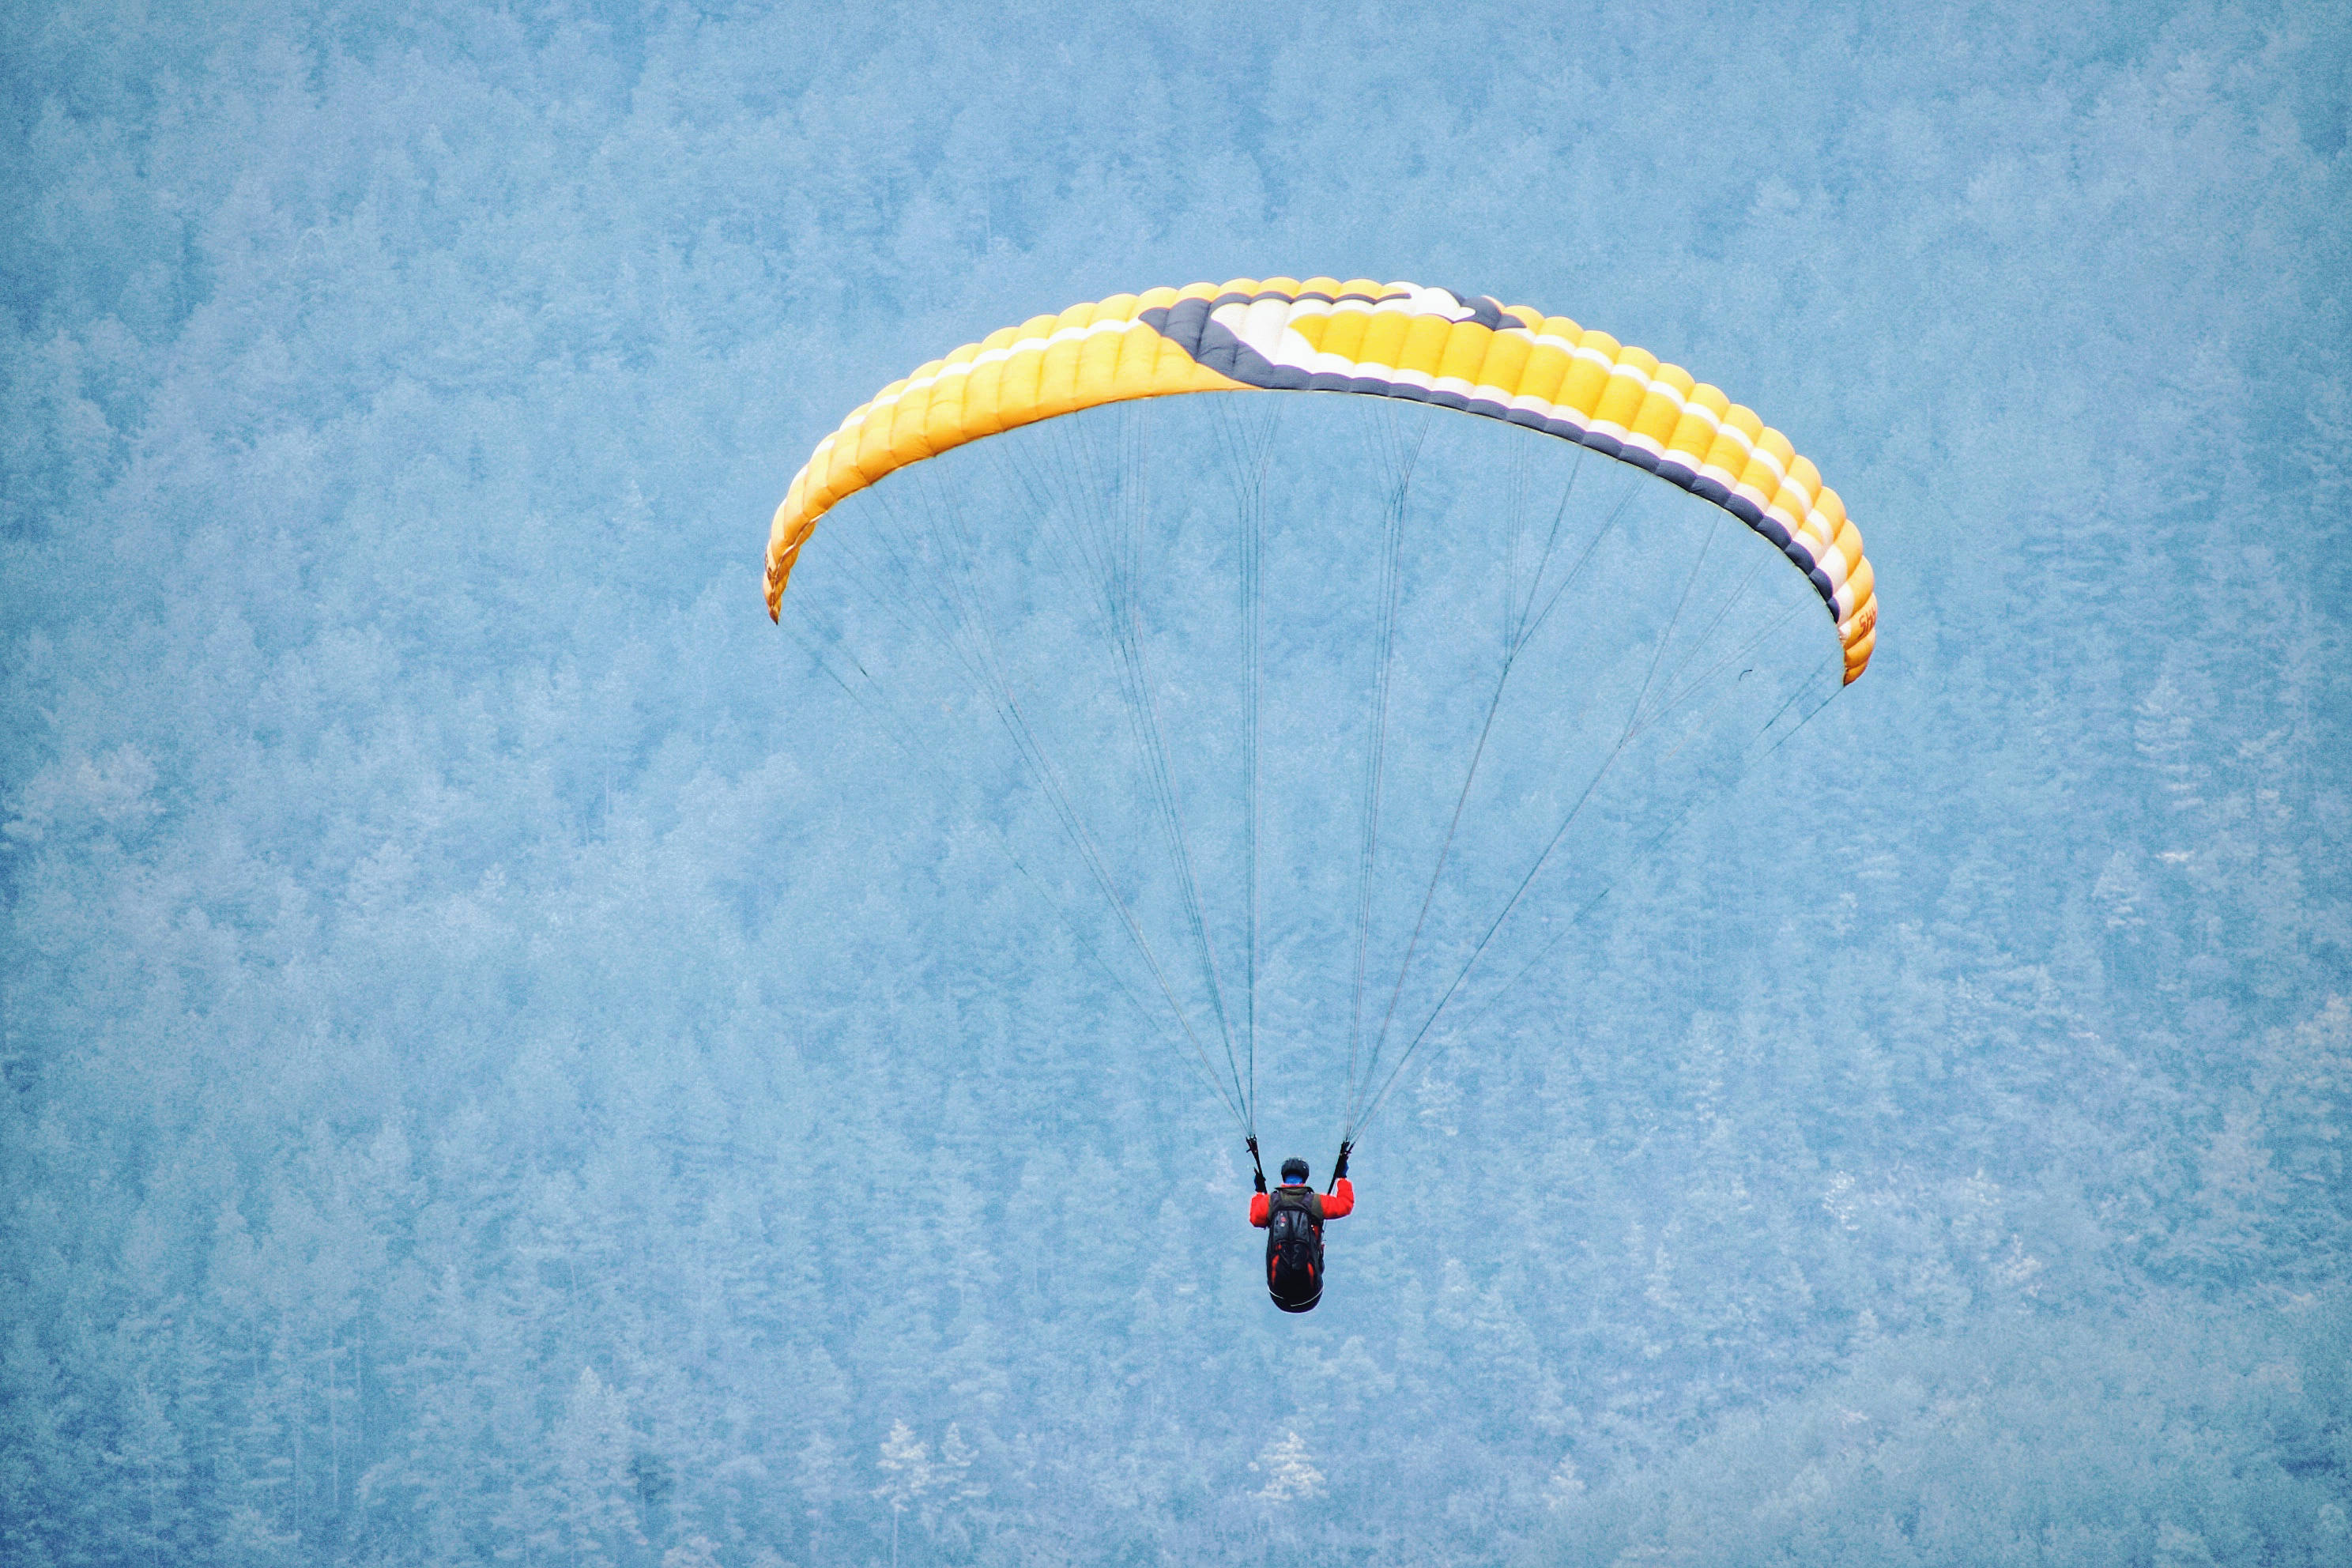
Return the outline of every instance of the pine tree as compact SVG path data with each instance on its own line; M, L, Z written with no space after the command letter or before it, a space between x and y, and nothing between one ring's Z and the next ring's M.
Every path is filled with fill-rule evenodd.
M928 1448L904 1421L896 1421L882 1441L877 1464L885 1478L871 1494L888 1505L891 1520L891 1562L895 1568L898 1560L900 1523L904 1515L930 1493L939 1479L929 1459Z
M1252 1495L1271 1504L1321 1496L1324 1490L1324 1476L1313 1462L1304 1440L1294 1429L1266 1447L1250 1468L1265 1477L1265 1484Z
M632 1446L624 1395L607 1386L593 1367L583 1367L551 1436L562 1542L573 1563L594 1565L626 1560L626 1548L646 1545L633 1503L636 1485L630 1468Z

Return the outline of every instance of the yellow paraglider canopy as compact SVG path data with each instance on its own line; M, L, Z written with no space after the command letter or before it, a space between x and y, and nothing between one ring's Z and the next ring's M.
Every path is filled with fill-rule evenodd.
M1261 390L1332 391L1411 399L1527 426L1641 467L1728 510L1777 546L1811 581L1834 617L1844 651L1844 682L1861 676L1874 647L1877 615L1873 569L1840 498L1780 433L1688 372L1568 319L1438 288L1317 279L1239 279L1117 296L998 331L889 384L819 444L775 514L766 557L766 602L774 617L800 550L829 508L897 469L987 436L1087 407L1181 393Z

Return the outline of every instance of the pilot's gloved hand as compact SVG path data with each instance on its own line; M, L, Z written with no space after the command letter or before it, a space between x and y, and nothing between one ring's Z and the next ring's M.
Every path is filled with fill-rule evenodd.
M1268 1190L1265 1179L1262 1170L1254 1171L1254 1184L1255 1192L1259 1194L1266 1194Z
M1339 1152L1333 1174L1334 1182L1347 1177L1349 1166L1349 1159L1351 1144L1343 1142Z

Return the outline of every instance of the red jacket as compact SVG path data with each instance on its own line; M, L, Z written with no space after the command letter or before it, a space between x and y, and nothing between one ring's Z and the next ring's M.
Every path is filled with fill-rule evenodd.
M1351 1182L1345 1176L1338 1180L1332 1192L1321 1195L1321 1217L1327 1220L1346 1216L1353 1211L1354 1196ZM1251 1205L1251 1223L1255 1227L1265 1228L1268 1224L1271 1211L1270 1197L1268 1194L1254 1194Z

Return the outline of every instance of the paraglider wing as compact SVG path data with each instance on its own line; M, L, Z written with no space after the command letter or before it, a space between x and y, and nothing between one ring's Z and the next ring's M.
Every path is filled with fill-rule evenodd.
M1685 370L1563 317L1412 283L1274 279L1162 288L1081 305L994 332L887 386L819 444L774 516L766 559L765 598L774 617L799 553L828 509L898 468L987 436L1099 405L1193 392L1279 390L1349 393L1426 402L1540 430L1651 471L1730 512L1780 550L1827 605L1843 643L1846 684L1864 673L1876 641L1874 572L1840 498L1780 433Z

